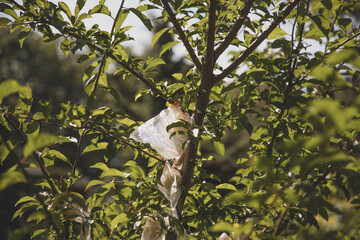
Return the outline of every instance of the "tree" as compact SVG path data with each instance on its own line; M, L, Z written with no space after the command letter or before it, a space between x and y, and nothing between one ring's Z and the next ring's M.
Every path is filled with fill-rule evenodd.
M29 224L21 231L30 233L33 238L76 239L147 239L154 239L156 234L171 239L181 238L204 239L223 238L227 239L304 238L316 228L321 230L318 235L323 237L329 235L341 239L359 238L359 220L354 218L329 230L321 221L347 216L353 210L358 216L360 174L359 155L360 106L359 89L359 25L355 17L360 5L357 1L307 1L303 0L285 1L181 1L155 0L144 3L136 8L127 8L123 0L115 16L111 13L103 0L87 12L82 11L86 1L78 0L73 12L63 1L56 4L44 0L18 2L13 0L5 0L0 3L1 11L7 15L1 19L1 24L12 32L19 30L19 41L21 45L31 31L38 31L46 43L61 39L60 49L65 56L80 52L79 62L88 64L82 79L87 103L62 103L52 109L46 100L40 101L41 109L35 107L31 88L11 79L0 83L1 117L1 131L0 161L11 161L12 166L1 177L1 190L17 182L25 181L33 192L18 201L14 218L25 218ZM134 97L135 101L145 96L166 101L168 108L144 124L131 117L131 110L125 107L118 112L98 104L105 95L111 96L122 106L122 99L106 73L112 62L120 65L115 73L119 78L142 82L145 86L138 90ZM153 30L152 23L144 13L151 9L158 9L161 21L172 24L154 33L152 45L166 32L179 40L163 43L158 56L143 58L130 56L122 44L132 39L123 23L128 14L135 14L149 30ZM164 63L163 54L179 43L183 44L193 65L186 73L175 73L171 82L158 79L160 67ZM103 157L89 168L97 170L98 175L86 185L86 198L74 190L73 185L83 176L78 167L80 162L96 151ZM206 163L231 157L230 161L236 169L230 177L220 179L217 174L207 172ZM114 18L111 32L102 31L96 24L88 30L83 21L95 14L104 14ZM218 66L218 58L231 47L237 47L227 67ZM119 168L113 168L110 161L129 149L134 153L130 158L121 160ZM57 176L52 169L61 163L68 166L63 174ZM246 140L246 152L238 150L239 136ZM43 177L35 180L30 171L38 171ZM75 147L75 153L71 156L65 152L70 147ZM56 126L56 131L50 132L48 125ZM12 99L14 94L18 94L16 104ZM244 65L245 71L240 72L239 67ZM90 52L81 52L86 46Z

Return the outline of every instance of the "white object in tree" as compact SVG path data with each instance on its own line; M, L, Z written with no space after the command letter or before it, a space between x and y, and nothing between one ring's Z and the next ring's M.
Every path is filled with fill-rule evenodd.
M141 238L141 240L165 240L165 231L163 230L158 222L150 220L147 220Z
M142 143L146 143L150 144L152 148L158 152L164 159L178 159L184 153L183 146L184 142L188 140L188 136L180 134L175 135L170 138L171 134L175 131L187 131L187 129L181 127L177 128L171 128L168 133L166 130L167 126L171 124L179 121L184 120L190 123L192 118L186 113L182 112L181 108L178 104L174 104L166 109L162 110L159 114L152 118L147 121L131 133L130 137L134 140Z

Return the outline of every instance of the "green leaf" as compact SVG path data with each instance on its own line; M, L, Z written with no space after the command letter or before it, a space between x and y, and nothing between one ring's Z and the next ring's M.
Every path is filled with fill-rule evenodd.
M114 51L115 56L122 60L123 61L127 62L129 59L129 55L125 49L122 45L119 44L115 46Z
M21 172L15 171L7 171L9 172L2 173L0 176L0 191L2 191L8 187L14 184L20 183L22 182L26 182L26 180L24 176Z
M215 225L211 226L209 230L212 232L225 232L230 233L237 232L237 228L232 224L225 222L221 222L217 223Z
M115 177L117 176L118 177L126 178L125 174L119 170L118 169L110 168L112 169L104 170L100 176L100 178L103 178L108 176Z
M173 42L169 42L161 46L161 50L159 54L160 57L167 51L171 49L174 46L180 43L180 41L171 41Z
M236 188L236 187L231 184L227 183L222 183L224 184L220 184L215 187L218 189L224 189L234 191L238 190Z
M3 162L7 157L10 152L10 151L7 146L6 144L1 144L0 147L0 164L3 164Z
M129 8L129 10L133 12L142 22L147 28L150 31L152 31L153 27L150 20L141 12L137 9L133 8Z
M45 158L49 159L53 161L56 161L54 160L58 159L70 165L71 165L71 163L70 161L65 155L58 151L53 149L49 149L47 148L42 151L42 157Z
M31 31L31 29L29 28L22 28L18 36L19 40L19 43L21 48L23 47L23 43L26 38L27 38Z
M27 202L37 202L37 200L33 197L29 196L25 196L23 197L17 201L18 202L14 205L16 206L22 203Z
M144 95L150 93L150 90L148 89L139 89L135 95L134 101L138 101L136 100L138 99Z
M150 61L150 62L145 69L145 71L149 70L149 69L157 66L163 64L165 64L164 60L163 60L160 58L156 58Z
M276 27L269 35L267 38L267 40L271 40L277 38L282 37L288 34L285 31L279 27Z
M119 215L114 218L111 222L111 229L113 230L120 224L129 222L130 220L125 213L120 213Z
M32 154L35 150L48 146L55 144L59 142L60 142L60 138L57 136L51 134L45 133L41 133L38 135L29 137L28 141L25 145L23 151L24 157L27 157Z
M224 156L225 152L225 147L223 143L219 141L213 141L213 144L217 153L221 156Z
M183 74L181 73L176 73L174 74L171 75L177 80L180 81L183 79Z
M71 19L72 14L70 8L66 5L67 4L63 2L59 2L58 4L60 8L64 11L68 18Z
M99 162L95 164L89 167L91 168L95 168L105 171L109 169L109 168L105 163Z
M1 103L3 99L12 94L19 92L23 87L22 85L17 82L17 81L12 79L8 79L1 83L0 84L0 103Z
M331 10L333 5L332 4L331 0L321 0L321 2L324 6L325 7L329 10Z
M87 185L85 189L85 191L89 188L93 186L100 185L102 185L106 183L100 180L94 179L96 180L91 180Z
M68 55L70 51L71 47L71 42L70 42L66 39L65 39L61 42L60 47L61 51L63 52L66 58L67 58Z
M77 0L76 5L76 6L78 9L78 11L81 11L84 6L86 2L86 0Z
M183 88L187 86L186 85L182 83L173 83L175 84L171 84L168 88L169 89L167 89L170 94L171 94L177 91L178 90Z
M6 26L8 23L12 22L10 19L1 17L0 20L0 27Z
M107 142L101 142L91 145L87 146L82 152L81 154L83 154L93 151L102 150L106 149L106 148L108 144Z
M125 10L123 10L119 15L117 19L116 18L115 26L114 35L116 35L120 30L122 25L129 13L129 11Z
M45 237L46 236L42 234L44 234L49 230L47 229L39 229L35 231L34 231L31 236L33 238L39 237L39 239L44 239Z
M90 10L89 9L89 13L87 14L91 15L97 13L101 13L106 15L111 16L111 12L109 11L108 7L102 4L99 4L95 6Z
M154 34L153 38L152 36L151 44L151 48L153 48L153 47L156 42L163 34L169 30L169 28L165 28L161 30Z

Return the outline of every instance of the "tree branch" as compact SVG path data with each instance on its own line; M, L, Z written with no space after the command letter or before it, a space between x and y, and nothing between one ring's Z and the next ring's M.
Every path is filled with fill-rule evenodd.
M215 60L224 52L231 43L236 36L238 32L242 26L245 21L247 16L250 11L252 4L253 6L254 0L245 0L245 4L243 8L241 9L240 14L233 26L230 30L228 34L226 36L224 40L215 50Z
M334 50L334 51L338 49L344 45L348 42L360 35L360 30L359 32L350 37L339 44Z
M33 152L32 156L33 155L37 162L43 175L48 183L53 193L54 194L56 194L58 192L50 178L44 165L41 158L40 157L37 153ZM13 130L17 132L25 143L28 142L27 136L22 132L22 130L17 127L16 127L15 123L13 123L9 117L5 115L3 115L5 119L10 125L13 129Z
M168 14L170 19L178 33L180 38L189 54L194 64L199 71L200 72L202 72L202 65L193 49L188 40L183 30L177 20L175 15L172 10L167 0L160 0L162 3L165 10Z
M210 0L209 15L208 30L207 37L208 37L207 41L207 45L205 58L204 67L203 65L204 71L211 71L214 67L215 63L214 54L215 34L216 16L216 10L217 0Z
M57 233L60 240L64 239L63 234L62 236L61 231L56 224L53 218L40 194L37 190L32 180L22 163L22 162L8 144L3 136L1 136L6 147L8 148L9 152L12 152L16 161L17 164L20 169L20 170L25 177L26 180L30 187L31 191L35 194L43 209L45 213L51 224L54 228L56 233ZM0 133L1 135L1 131Z
M214 48L215 35L216 13L216 6L217 0L210 0L209 21L207 49L206 54L201 81L199 87L195 105L195 109L193 117L194 120L192 124L191 128L194 128L202 126L205 117L206 111L208 104L211 90L214 85L214 76L213 72L214 64ZM182 174L182 180L181 185L183 190L177 207L178 214L181 221L181 214L186 197L188 191L191 185L191 181L195 165L195 160L197 155L197 151L199 140L199 136L197 136L194 142L190 142L188 147L185 151L181 159L183 161L181 170Z
M272 235L274 238L277 235L279 228L283 220L285 215L290 207L290 203L288 202L287 201L285 209L282 211L277 221L273 232Z
M224 68L223 72L216 76L215 79L216 82L220 81L230 74L245 60L270 34L290 13L294 8L301 0L294 0L284 11L280 13L279 17L257 38L240 56L238 59L237 59L225 69Z

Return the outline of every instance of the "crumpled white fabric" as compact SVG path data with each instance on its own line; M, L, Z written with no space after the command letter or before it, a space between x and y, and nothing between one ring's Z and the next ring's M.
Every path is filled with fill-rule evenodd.
M180 187L182 177L180 171L173 167L167 162L166 162L164 166L162 175L160 179L162 186L158 185L159 189L170 202L170 206L172 211L172 215L177 218L178 218L176 207L178 202L181 195L181 185Z
M163 230L158 222L148 219L146 222L141 238L141 240L165 240L166 234L165 236L165 231Z
M183 147L183 143L189 138L185 135L179 134L175 135L170 138L171 134L175 131L187 131L187 129L179 127L170 129L168 133L166 130L166 127L171 124L179 121L184 120L190 123L192 118L188 114L183 112L178 104L174 104L166 109L162 110L159 114L154 117L150 119L140 126L130 134L130 138L134 140L142 143L146 143L150 144L152 148L158 152L161 156L163 158L168 160L173 159L178 159L184 153Z

